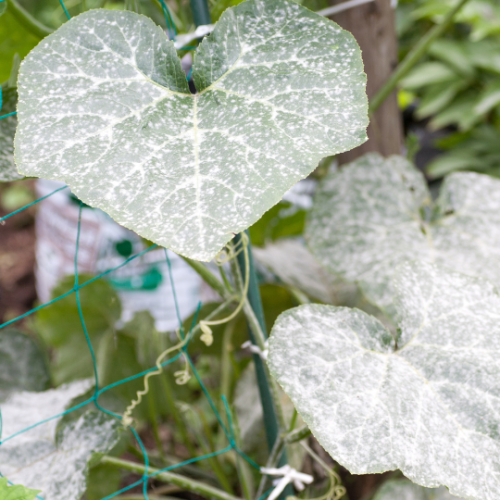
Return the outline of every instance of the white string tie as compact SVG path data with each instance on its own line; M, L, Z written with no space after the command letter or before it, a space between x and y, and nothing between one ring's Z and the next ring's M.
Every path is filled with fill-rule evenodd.
M265 342L265 349L262 351L259 346L255 345L250 341L245 341L241 346L241 348L246 349L248 348L253 354L256 354L260 356L262 360L267 361L268 355L268 341Z
M288 484L293 483L296 490L301 491L304 489L306 484L311 484L314 478L311 475L299 472L288 465L285 465L280 468L270 468L262 467L260 473L273 476L281 476L281 478L277 478L273 480L273 484L275 487L271 494L269 495L268 500L276 500Z

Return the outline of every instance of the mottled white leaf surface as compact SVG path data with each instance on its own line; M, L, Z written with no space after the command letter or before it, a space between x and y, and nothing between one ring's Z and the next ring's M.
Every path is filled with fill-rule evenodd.
M453 495L476 500L496 500L500 489L500 298L493 285L486 281L439 268L433 264L407 262L400 266L395 278L396 303L400 332L395 351L395 340L379 321L358 310L318 305L306 305L287 311L279 317L272 331L269 356L270 369L318 440L334 459L354 474L375 473L398 469L414 482L427 487L447 486Z
M5 118L0 119L0 182L4 182L16 180L23 178L24 176L18 173L14 161L14 137L17 125L17 119L16 114ZM3 100L0 112L0 117L16 111L17 99L17 89L13 88L7 88L2 92ZM5 0L0 5L6 4Z
M19 170L28 175L64 181L80 199L107 212L121 224L178 253L201 260L210 260L234 234L248 227L279 200L294 183L311 173L321 158L353 148L366 140L367 112L366 81L359 49L353 37L330 21L288 0L249 0L224 12L211 35L205 39L196 53L193 76L199 94L191 95L174 46L150 19L127 11L93 10L77 16L42 41L22 63L19 80L19 128L16 137L15 157Z
M315 198L314 207L306 226L306 238L313 253L326 268L349 281L358 282L368 300L386 311L390 316L394 316L392 277L397 265L405 260L419 259L442 264L464 273L487 278L500 287L500 181L489 176L473 173L453 173L444 180L437 202L433 206L423 175L403 157L393 156L385 159L376 153L368 154L337 172L328 175L320 185Z
M314 298L326 303L337 303L344 300L347 295L352 296L356 293L356 287L350 286L337 279L320 266L311 253L299 239L284 239L273 243L267 244L264 248L254 247L252 251L257 261L266 267L284 283L297 288Z
M425 488L404 479L398 479L396 480L389 480L383 483L374 496L372 500L462 500L457 497L450 494L448 490L444 487L436 488Z
M87 412L77 420L58 429L59 418L47 422L2 443L0 447L0 472L15 484L22 484L27 487L41 490L40 496L46 500L79 500L85 491L86 483L87 465L93 453L107 452L117 443L117 422L102 413ZM22 392L14 394L1 406L3 422L2 440L32 425L65 411L71 400L87 391L93 385L87 381L78 381L53 390L38 393Z
M37 343L27 335L15 329L2 329L0 332L0 401L3 401L11 392L23 390L28 391L42 391L48 388L50 384L50 374L48 365L43 353Z

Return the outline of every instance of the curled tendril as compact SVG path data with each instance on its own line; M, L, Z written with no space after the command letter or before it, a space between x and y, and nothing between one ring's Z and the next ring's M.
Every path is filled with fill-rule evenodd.
M243 232L239 241L236 245L228 245L218 254L215 260L216 264L221 266L233 259L243 252L245 259L245 278L243 290L237 308L227 317L219 320L205 321L204 320L200 321L200 328L202 332L201 340L209 347L213 342L213 334L210 326L212 326L224 324L236 317L243 307L247 296L249 284L249 258L248 249L249 237Z

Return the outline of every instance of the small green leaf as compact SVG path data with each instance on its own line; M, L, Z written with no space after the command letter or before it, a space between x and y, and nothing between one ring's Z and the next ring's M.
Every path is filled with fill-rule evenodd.
M27 488L21 485L9 485L7 478L0 478L0 500L34 500L40 491ZM0 16L1 14L1 4L0 2Z
M109 213L115 220L150 240L197 260L209 260L237 233L251 225L276 203L292 185L309 174L323 157L350 149L366 141L367 112L366 83L360 52L353 36L330 21L288 0L249 0L224 12L211 35L202 41L195 56L193 78L199 93L191 95L173 44L150 19L127 11L92 10L75 17L43 40L22 63L19 80L19 120L15 152L18 169L27 175L65 181L80 199Z
M1 16L6 12L7 8L7 1L5 0L1 0L0 3L0 16Z
M473 173L454 173L445 179L437 201L433 206L423 175L402 157L394 156L385 159L377 154L368 154L335 173L328 174L320 185L315 197L314 206L306 225L306 238L313 253L323 266L348 281L358 283L368 300L387 312L390 316L394 316L392 277L397 264L409 260L419 259L438 263L471 275L485 277L500 285L500 181L485 175Z
M79 381L55 389L39 393L21 392L10 396L2 406L3 432L1 437L5 440L0 447L0 470L10 481L41 490L40 496L45 500L79 500L85 490L88 465L94 454L104 453L110 450L117 443L119 424L113 419L101 412L87 412L75 421L59 427L60 417L50 420L6 441L5 439L47 419L64 412L72 400L89 389L92 384L88 381Z
M427 263L407 262L400 265L394 281L399 334L396 341L379 321L358 310L318 305L305 305L285 312L275 322L269 344L269 365L271 372L292 400L304 420L325 450L340 464L354 474L378 473L398 469L413 482L429 488L446 485L451 493L472 500L497 500L500 486L499 470L500 442L500 388L500 295L491 283Z

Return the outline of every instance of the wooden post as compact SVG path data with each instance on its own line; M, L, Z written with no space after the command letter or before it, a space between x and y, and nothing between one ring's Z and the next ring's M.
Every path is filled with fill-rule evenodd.
M376 0L350 9L331 17L335 22L353 34L361 48L364 65L368 78L367 91L369 99L378 91L398 64L397 39L395 27L395 10L391 5L391 0ZM393 154L401 154L403 142L402 120L397 104L396 94L394 91L371 118L368 133L369 141L351 151L339 155L339 163L347 163L368 152L376 151L385 156ZM332 5L338 4L345 0L332 0Z

